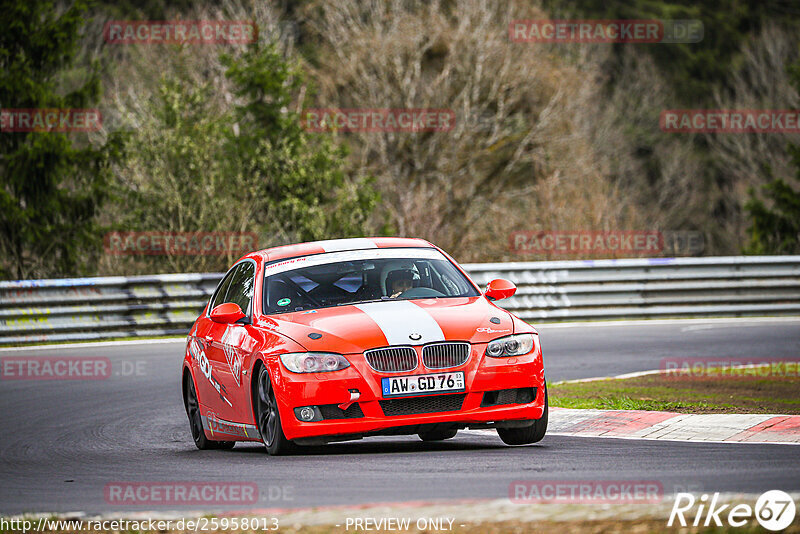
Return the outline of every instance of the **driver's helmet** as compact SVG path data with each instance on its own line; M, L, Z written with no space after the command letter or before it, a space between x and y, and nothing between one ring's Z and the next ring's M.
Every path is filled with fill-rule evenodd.
M416 272L411 269L398 269L389 272L386 279L387 292L391 293L395 291L395 284L399 282L407 282L407 289L409 289L415 285L415 279L419 280Z

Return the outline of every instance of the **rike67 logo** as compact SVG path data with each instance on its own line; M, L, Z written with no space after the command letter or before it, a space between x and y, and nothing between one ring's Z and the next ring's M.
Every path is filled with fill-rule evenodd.
M708 495L703 493L698 500L692 493L676 493L675 501L667 524L670 528L674 524L684 527L688 527L687 518L694 527L701 526L708 527L713 525L721 528L725 520L730 527L741 527L747 525L753 518L765 529L771 531L780 531L791 525L795 518L796 508L793 498L788 494L780 490L770 490L759 496L753 508L748 504L719 504L719 493L714 493L710 501Z

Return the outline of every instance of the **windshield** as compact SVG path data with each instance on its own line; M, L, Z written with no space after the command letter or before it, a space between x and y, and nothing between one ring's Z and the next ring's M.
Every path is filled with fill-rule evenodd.
M462 297L478 296L479 293L466 277L446 258L435 249L372 249L322 254L283 261L265 266L265 276L263 306L265 314L284 313L376 301Z

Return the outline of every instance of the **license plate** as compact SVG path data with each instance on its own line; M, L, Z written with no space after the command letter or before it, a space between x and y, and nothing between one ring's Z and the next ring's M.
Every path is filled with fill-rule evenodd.
M464 382L464 372L450 372L433 374L395 377L382 378L382 389L384 397L420 395L449 392L465 391Z

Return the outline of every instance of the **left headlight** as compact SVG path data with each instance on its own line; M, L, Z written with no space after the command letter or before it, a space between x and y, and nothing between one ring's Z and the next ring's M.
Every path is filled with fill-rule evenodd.
M535 347L534 334L519 334L499 338L490 342L487 346L486 353L487 356L498 358L524 355L530 353Z
M344 356L333 353L305 352L303 353L292 353L282 354L280 358L284 366L290 371L296 373L310 373L335 371L347 368L351 365Z

